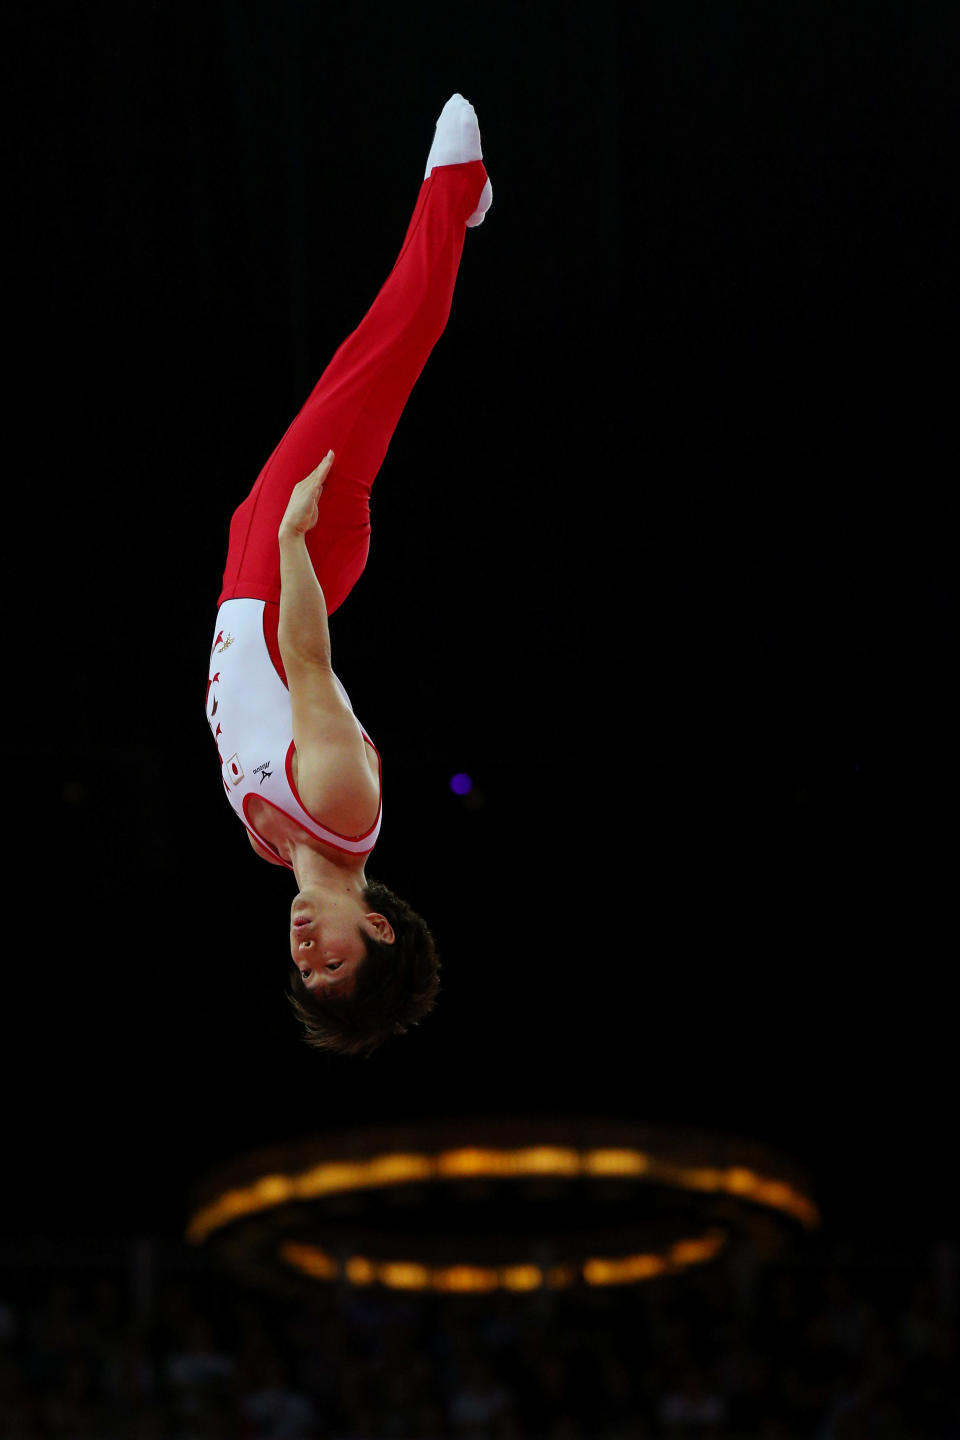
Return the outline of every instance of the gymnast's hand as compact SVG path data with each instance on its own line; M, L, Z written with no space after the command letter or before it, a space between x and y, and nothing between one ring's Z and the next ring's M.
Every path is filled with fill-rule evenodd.
M334 452L330 450L314 471L294 487L278 532L281 539L304 535L316 525L318 517L318 501L326 479L334 460Z

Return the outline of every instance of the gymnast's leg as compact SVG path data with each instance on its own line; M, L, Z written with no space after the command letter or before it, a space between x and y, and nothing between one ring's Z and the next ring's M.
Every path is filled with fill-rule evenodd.
M330 613L340 605L363 571L369 548L369 499L371 488L407 399L448 319L466 228L480 223L493 195L481 157L479 131L473 106L455 94L441 112L416 205L397 261L365 318L336 352L313 391L266 464L250 494L234 514L220 603L229 598L252 597L279 604L280 588L277 532L294 485L315 469L330 448L337 456L320 498L318 522L308 537L308 549Z

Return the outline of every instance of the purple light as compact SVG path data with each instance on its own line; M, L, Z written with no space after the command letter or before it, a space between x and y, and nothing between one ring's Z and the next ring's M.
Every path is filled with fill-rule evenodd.
M450 788L456 795L465 795L471 792L473 788L473 783L471 778L468 774L462 773L457 773L449 780Z

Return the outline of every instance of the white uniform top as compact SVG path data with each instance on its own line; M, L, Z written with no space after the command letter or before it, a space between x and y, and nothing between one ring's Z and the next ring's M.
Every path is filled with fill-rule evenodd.
M258 831L248 816L248 799L252 794L268 802L312 836L346 853L365 855L373 850L379 834L382 815L382 770L380 798L375 823L360 837L345 837L328 828L307 812L298 794L292 771L294 748L290 696L273 663L264 634L264 601L242 597L225 601L218 611L207 686L206 711L221 763L223 784L234 811L250 833L279 859L275 848ZM352 706L342 683L334 676L338 690L352 712ZM372 741L361 724L364 739L375 749Z

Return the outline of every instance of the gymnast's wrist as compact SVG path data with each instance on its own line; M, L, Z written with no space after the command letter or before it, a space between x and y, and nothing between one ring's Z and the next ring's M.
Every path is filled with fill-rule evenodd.
M291 522L284 521L280 526L278 532L278 542L281 549L293 547L299 542L305 545L305 531L297 529Z

